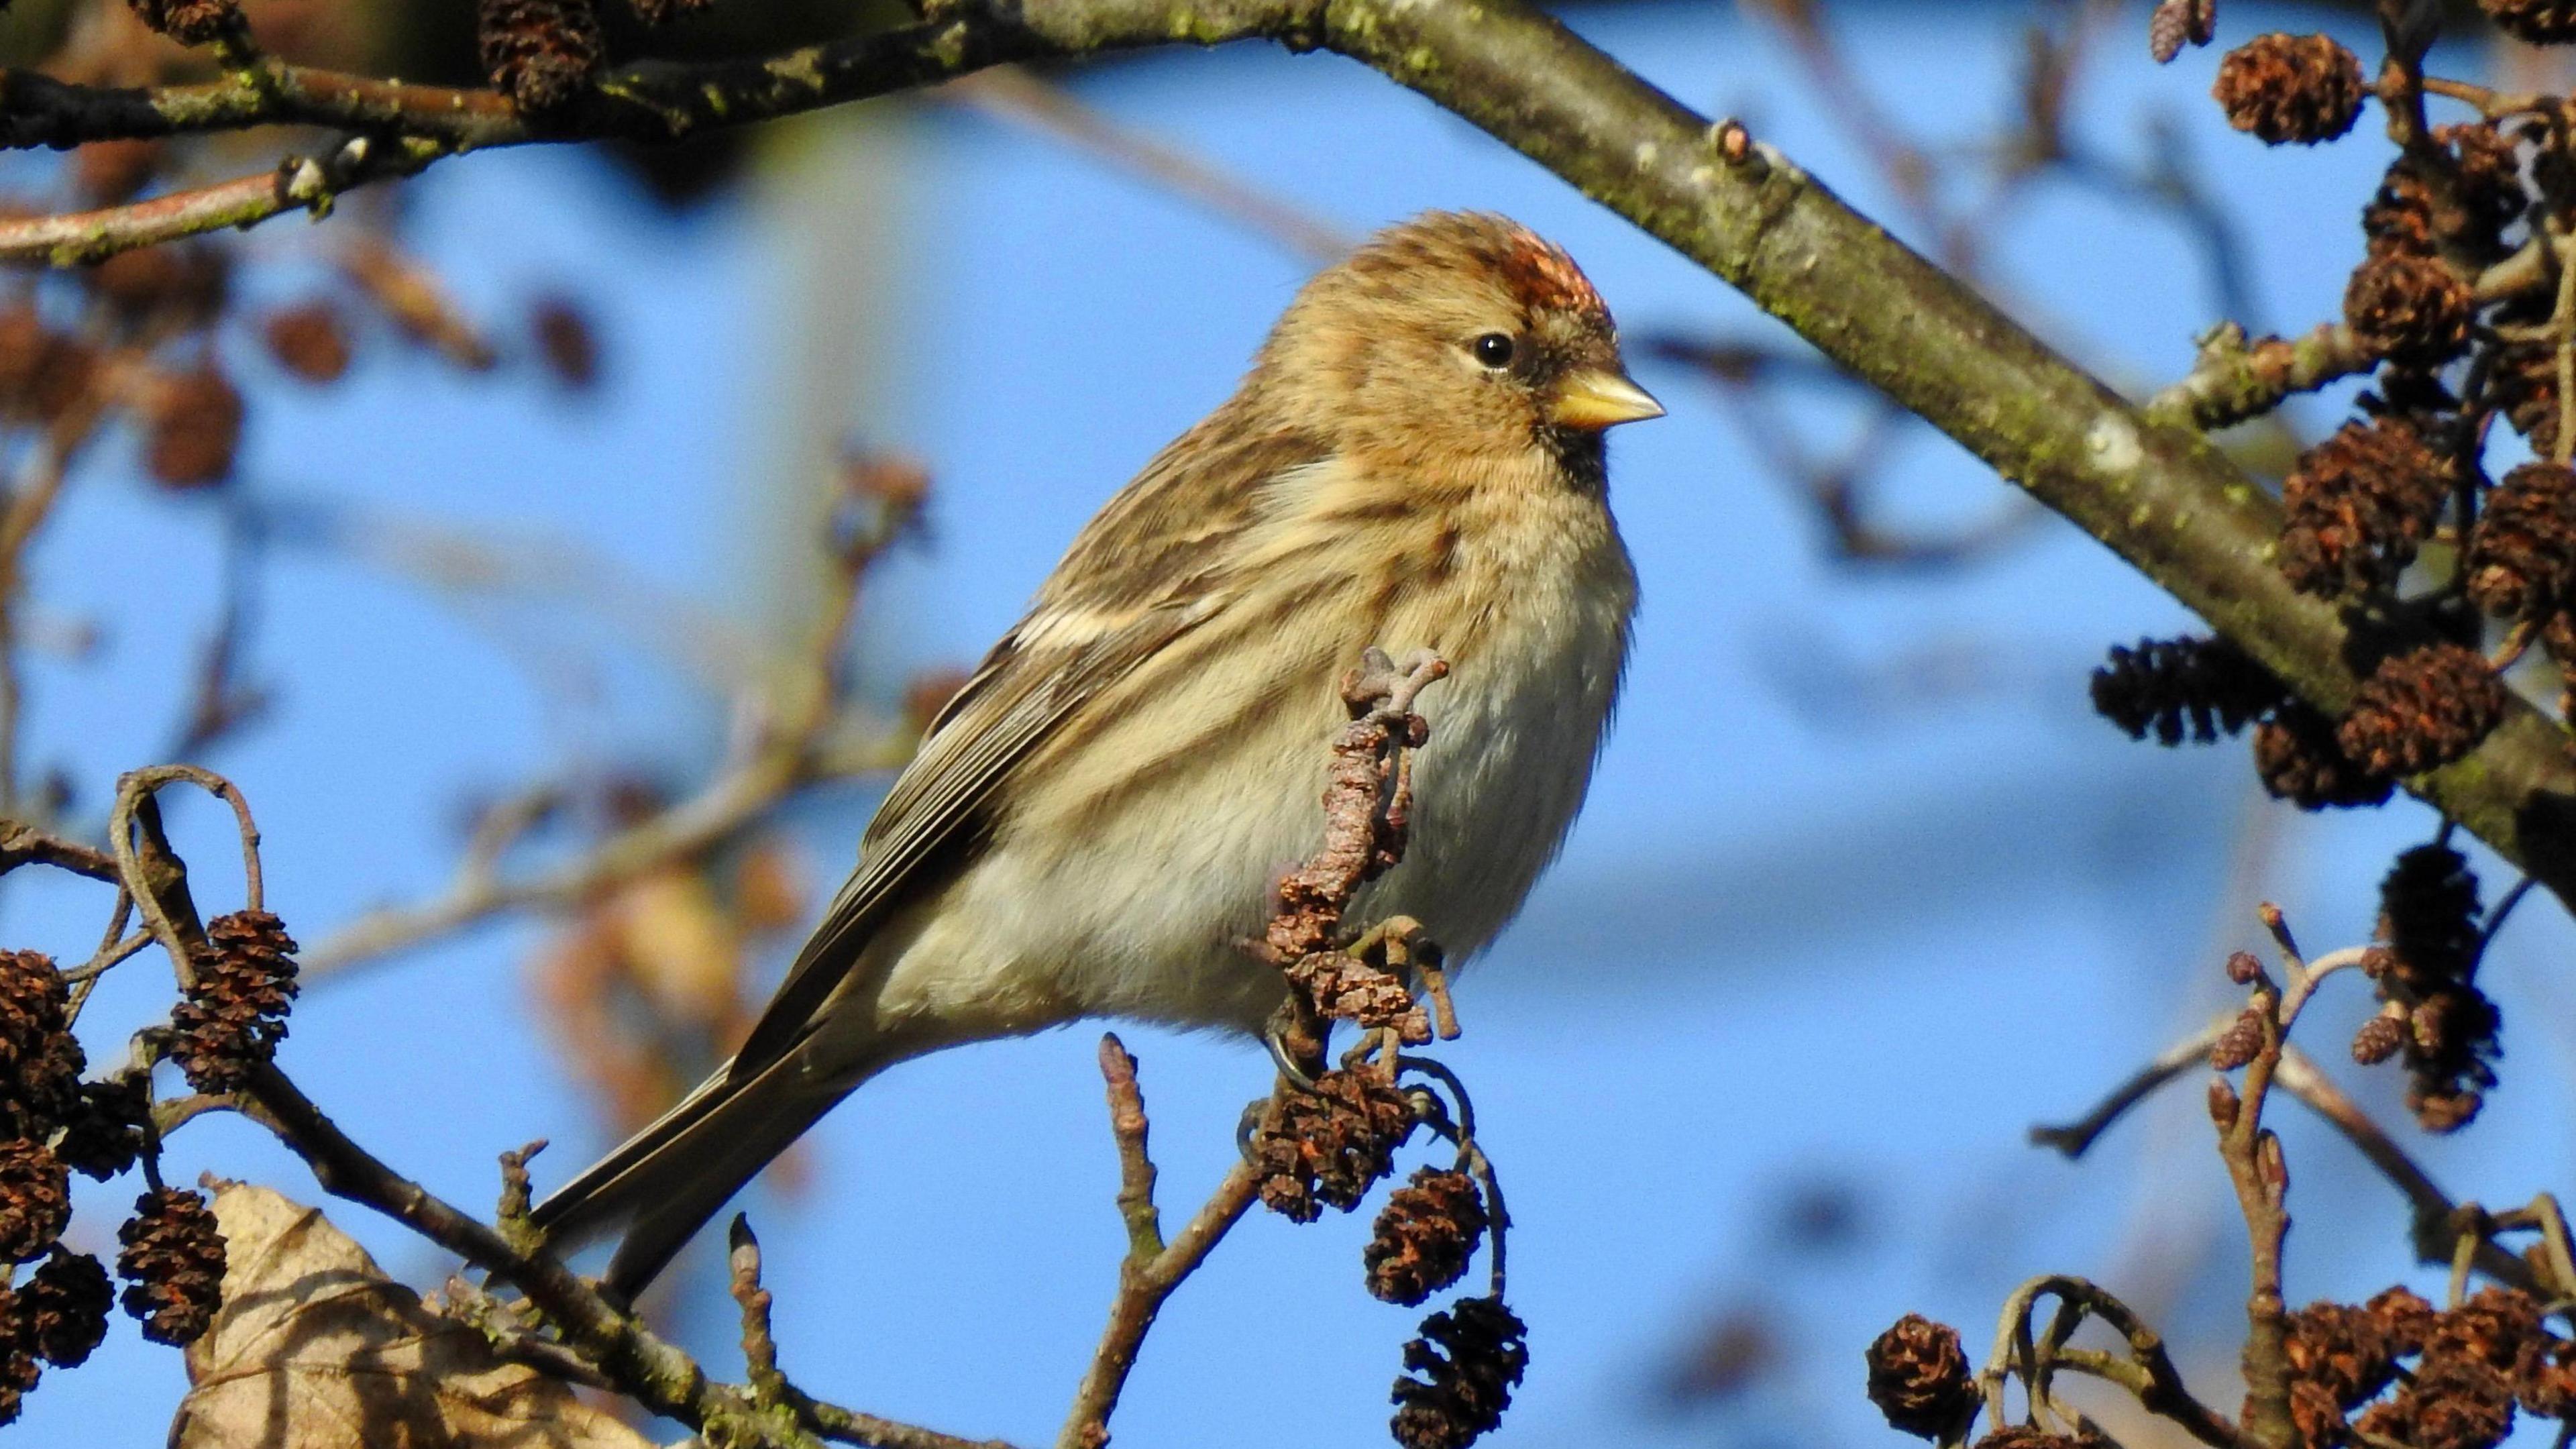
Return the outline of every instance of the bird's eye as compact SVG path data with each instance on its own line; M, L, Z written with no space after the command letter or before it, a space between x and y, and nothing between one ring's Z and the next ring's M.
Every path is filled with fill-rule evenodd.
M1477 337L1472 344L1472 351L1478 362L1489 368L1498 370L1509 366L1515 354L1514 340L1507 333L1493 332Z

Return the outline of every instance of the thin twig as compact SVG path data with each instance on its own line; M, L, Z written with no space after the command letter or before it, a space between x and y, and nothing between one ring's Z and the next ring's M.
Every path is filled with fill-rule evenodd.
M2266 413L2293 394L2318 390L2341 378L2369 371L2379 361L2340 323L2327 323L2296 339L2269 337L2250 342L2244 328L2230 321L2202 337L2192 371L2151 397L2143 409L2152 417L2182 421L2203 430L2221 429Z
M1097 1053L1107 1092L1112 1130L1118 1149L1122 1181L1115 1201L1127 1226L1130 1257L1151 1260L1166 1248L1154 1195L1157 1173L1148 1148L1149 1126L1137 1078L1137 1061L1114 1033L1104 1033Z
M2008 1297L1999 1316L1994 1346L1978 1380L1991 1428L2002 1428L2006 1422L2004 1388L2007 1377L2018 1368L2030 1385L2033 1411L2056 1407L2046 1387L2050 1368L2061 1364L2129 1387L2149 1411L2171 1420L2213 1449L2241 1449L2238 1428L2191 1394L2165 1348L2161 1336L2116 1297L2084 1279L2063 1275L2044 1275L2024 1282ZM2125 1337L2130 1357L2124 1362L2066 1347L2066 1341L2086 1317L2099 1317ZM2031 1334L2030 1315L2042 1297L2055 1297L2061 1306L2046 1336Z
M2172 1045L2115 1088L2082 1117L2061 1125L2034 1125L2027 1134L2032 1144L2051 1148L2071 1159L2081 1157L2123 1114L2196 1066L2206 1065L2211 1047L2234 1018L2229 1016Z
M1154 1170L1146 1151L1148 1123L1132 1057L1113 1034L1103 1038L1100 1057L1121 1164L1118 1205L1129 1234L1129 1250L1120 1263L1118 1288L1103 1336L1082 1379L1057 1442L1057 1449L1098 1449L1108 1442L1108 1424L1144 1339L1166 1299L1200 1265L1257 1198L1260 1174L1249 1162L1236 1161L1200 1212L1166 1245L1152 1197Z
M290 155L268 170L109 208L0 221L0 262L68 267L94 263L123 252L231 228L246 228L292 211L326 213L341 193L375 180L415 174L447 153L440 144L413 139L378 142L354 136L321 158Z
M778 1367L777 1347L771 1321L772 1294L763 1286L761 1250L744 1214L737 1213L728 1228L730 1287L741 1313L741 1342L746 1358L747 1380L755 1403L767 1408L785 1403L786 1378Z
M2361 965L2370 955L2366 947L2345 948L2310 962L2304 959L2279 908L2266 901L2257 912L2276 944L2289 979L2284 990L2257 967L2252 968L2250 1017L2261 1026L2261 1046L2243 1069L2241 1093L2219 1121L2219 1146L2245 1225L2251 1258L2246 1337L2240 1362L2248 1390L2242 1430L2246 1449L2294 1449L2300 1438L2291 1412L2288 1316L2283 1290L2283 1249L2290 1221L2285 1202L2289 1176L2279 1138L2262 1123L2270 1090L2283 1062L2288 1035L2324 978Z
M0 820L0 875L28 864L46 865L104 883L117 884L121 878L117 862L109 852L75 842L18 820Z

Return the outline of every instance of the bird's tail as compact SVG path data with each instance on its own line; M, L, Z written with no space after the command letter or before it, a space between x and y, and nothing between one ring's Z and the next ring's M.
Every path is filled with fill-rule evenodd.
M744 1080L734 1081L730 1062L670 1110L535 1208L531 1220L559 1253L623 1227L624 1234L603 1279L603 1286L629 1302L734 1195L857 1084L846 1075L825 1086L810 1079L792 1053Z

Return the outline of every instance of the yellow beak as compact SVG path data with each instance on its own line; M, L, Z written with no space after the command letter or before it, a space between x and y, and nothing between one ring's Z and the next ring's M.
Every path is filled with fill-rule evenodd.
M1666 410L1650 395L1620 372L1606 369L1589 369L1564 376L1558 383L1548 406L1549 419L1557 426L1593 432L1620 424L1661 417Z

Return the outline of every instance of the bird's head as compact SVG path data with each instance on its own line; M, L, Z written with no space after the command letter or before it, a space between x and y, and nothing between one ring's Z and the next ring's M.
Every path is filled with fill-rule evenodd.
M1300 423L1367 452L1403 456L1493 456L1539 449L1597 469L1602 432L1613 425L1661 416L1663 408L1626 375L1609 309L1566 252L1515 222L1491 214L1432 212L1379 232L1346 260L1311 279L1279 323L1261 356L1271 400L1300 414Z

